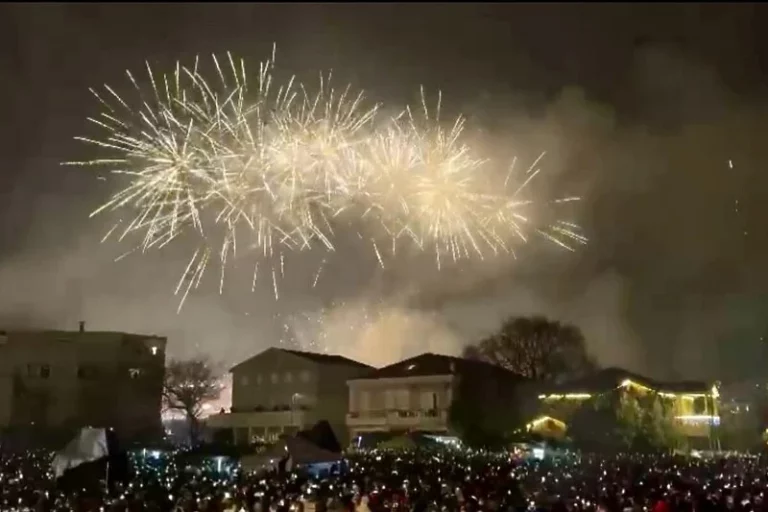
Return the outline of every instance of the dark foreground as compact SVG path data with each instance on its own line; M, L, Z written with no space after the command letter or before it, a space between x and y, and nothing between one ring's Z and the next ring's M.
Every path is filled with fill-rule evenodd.
M545 461L514 460L510 457L463 453L412 452L408 453L369 453L350 456L347 474L314 479L291 473L285 474L247 475L214 459L190 468L169 456L155 457L140 453L132 457L133 476L128 483L115 485L110 493L100 488L58 490L48 470L51 455L41 453L3 458L0 479L0 509L4 512L23 510L205 511L306 510L413 510L417 511L504 510L651 510L655 512L686 510L768 510L763 504L764 494L768 488L768 465L765 458L733 457L714 459L626 456L612 458L574 457Z

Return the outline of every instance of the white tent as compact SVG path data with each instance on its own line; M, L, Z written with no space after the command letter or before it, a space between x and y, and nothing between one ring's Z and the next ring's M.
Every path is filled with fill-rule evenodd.
M57 479L66 471L86 463L95 461L107 456L109 453L106 431L102 428L83 428L75 438L66 445L66 447L56 454L52 462L52 469Z

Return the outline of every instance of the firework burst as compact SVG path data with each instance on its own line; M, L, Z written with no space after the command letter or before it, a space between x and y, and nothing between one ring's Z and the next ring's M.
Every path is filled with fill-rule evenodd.
M573 249L569 242L585 243L586 239L577 233L578 226L561 220L547 227L537 227L524 212L535 202L521 197L539 172L538 165L544 155L538 158L518 182L514 174L515 160L503 183L494 183L488 170L489 162L476 156L464 141L465 118L458 116L447 130L442 126L440 116L442 98L439 94L434 112L430 111L422 88L420 109L408 108L388 126L371 137L367 143L366 165L360 168L363 186L358 186L357 191L366 207L361 217L375 218L391 241L393 254L402 239L434 254L439 269L446 260L453 262L474 257L482 259L487 254L514 253L515 243L527 243L531 229L562 248ZM384 265L379 247L384 245L383 240L371 237L373 248L382 266ZM578 200L578 198L567 198L553 202L558 203Z
M321 77L319 91L313 95L293 78L279 88L273 84L274 54L272 59L260 64L256 87L249 88L244 65L228 55L226 68L213 56L218 82L210 84L199 70L198 60L192 69L177 64L174 74L157 76L147 65L151 94L147 95L131 73L126 72L139 100L127 101L108 85L103 92L91 90L105 109L99 117L89 119L105 131L104 137L78 139L118 154L120 158L105 158L68 164L108 166L112 173L128 177L128 184L92 213L134 211L134 216L127 221L120 219L103 240L116 235L121 240L132 234L141 234L142 241L133 251L164 247L185 232L194 231L201 240L201 247L193 253L177 288L183 302L190 290L198 286L210 262L218 260L222 269L220 289L228 259L242 246L266 260L277 297L277 276L284 273L284 250L308 250L316 240L327 250L333 250L329 221L335 196L345 188L343 159L374 115L376 108L362 109L363 93L352 94L348 86L339 92L330 86L330 77ZM254 267L254 280L258 274L259 260Z
M104 131L101 137L79 139L116 155L74 164L103 166L127 179L127 184L94 212L132 213L117 222L105 238L141 237L134 250L144 251L163 247L183 234L193 235L199 242L177 286L181 307L190 291L198 286L212 262L221 265L220 292L224 286L224 270L231 258L243 252L253 255L253 283L262 275L271 281L276 299L287 253L314 249L332 252L335 226L350 226L369 241L382 267L385 259L380 248L391 245L393 256L400 242L434 253L438 268L447 262L513 251L515 241L525 242L532 232L568 249L571 242L585 242L574 225L563 221L542 227L522 213L531 202L520 195L539 172L536 161L518 184L508 176L503 187L491 182L488 161L478 157L464 140L464 118L458 117L446 129L440 121L441 96L431 111L422 88L419 108L406 108L401 115L381 123L374 123L378 106L367 106L362 92L332 87L331 75L322 75L314 93L293 78L281 85L276 83L273 57L261 63L255 81L249 83L244 64L228 54L225 60L212 57L216 79L207 82L197 60L192 68L177 64L173 73L155 74L148 65L145 86L127 71L135 95L130 101L109 86L94 92L104 111L91 121ZM316 285L322 266L313 279Z

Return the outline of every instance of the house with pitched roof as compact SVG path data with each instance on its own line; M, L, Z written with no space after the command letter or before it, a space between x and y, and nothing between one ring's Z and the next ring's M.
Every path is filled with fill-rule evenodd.
M230 431L236 444L247 444L258 441L273 441L283 434L290 434L312 426L319 420L327 420L342 443L348 438L345 423L347 408L347 381L359 377L372 371L372 367L338 355L323 354L276 348L270 348L234 366L230 371L232 375L232 406L230 411L208 417L207 426L214 431Z
M542 389L538 396L540 404L539 410L540 416L529 423L529 429L533 431L567 429L568 422L575 412L598 397L612 393L633 393L640 397L654 394L668 401L679 433L692 441L707 441L707 444L716 444L715 428L720 424L719 407L719 393L716 385L693 381L676 381L668 382L655 380L620 368L606 368L581 378Z
M493 413L518 406L518 393L527 379L496 366L477 361L430 353L426 353L382 368L348 381L349 393L349 410L346 423L352 438L368 433L395 433L418 432L444 435L453 433L448 411L457 397L462 383L470 383L474 400L479 406L486 405Z

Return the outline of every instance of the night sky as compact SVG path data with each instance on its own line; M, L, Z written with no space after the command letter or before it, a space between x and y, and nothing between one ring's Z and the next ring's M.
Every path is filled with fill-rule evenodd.
M3 164L0 181L0 323L7 328L75 328L82 318L90 329L139 331L169 336L173 356L203 351L229 364L289 337L321 339L327 348L380 365L426 350L456 353L464 343L493 330L506 315L540 312L581 326L597 359L657 377L732 378L759 375L768 357L768 243L765 221L768 210L768 87L768 7L747 5L635 5L418 4L260 5L216 3L205 5L1 5L0 10L0 123ZM340 261L328 269L317 289L308 285L311 262L295 260L277 302L268 283L250 293L250 273L236 274L222 296L214 280L191 298L178 316L174 288L188 256L182 241L167 251L113 261L127 247L100 243L110 219L87 217L115 189L87 169L60 166L63 161L90 159L90 149L72 138L93 133L85 118L99 112L89 86L126 86L125 69L168 69L177 62L228 51L247 60L253 71L276 42L278 65L308 81L332 67L335 78L365 89L371 100L401 106L415 99L421 83L429 90L442 90L446 112L468 116L472 139L490 155L531 161L546 150L539 194L577 193L585 198L568 216L581 224L591 242L573 255L536 241L514 262L507 258L440 272L407 260L383 273L368 253L342 246ZM354 327L363 309L375 318L365 332Z

